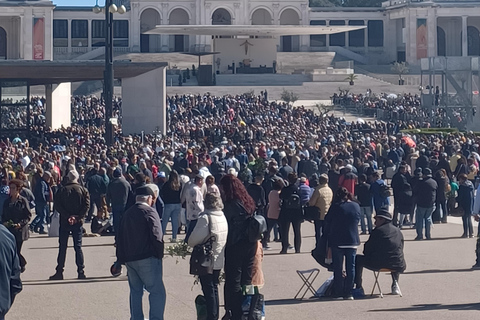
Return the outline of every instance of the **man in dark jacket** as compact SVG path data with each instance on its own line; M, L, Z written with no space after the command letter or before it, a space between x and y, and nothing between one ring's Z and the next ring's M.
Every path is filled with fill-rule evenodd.
M125 211L129 196L132 191L130 184L123 178L121 170L117 168L113 173L113 179L108 186L107 189L106 199L107 205L111 207L111 211L113 214L113 222L115 233L119 228L121 219Z
M288 177L288 175L294 171L292 167L288 165L288 161L286 157L285 157L281 159L282 165L282 167L280 167L279 172L279 173L282 177L282 178L286 180Z
M86 184L88 191L90 195L90 202L91 204L86 221L90 221L92 218L94 210L94 205L97 209L97 217L101 218L103 216L102 197L106 194L107 188L107 184L103 177L99 173L100 167L100 163L95 163L94 167L92 170L91 175L87 180Z
M53 280L63 280L63 274L66 256L68 237L72 233L78 275L78 279L85 279L84 266L84 258L82 248L83 220L88 212L90 207L90 198L87 190L78 184L78 180L79 176L77 171L69 171L68 176L69 182L55 194L54 205L60 216L59 243L59 251L57 261L56 273L48 279Z
M36 182L33 192L35 199L35 210L36 216L30 225L30 229L35 232L42 234L47 234L44 230L44 226L45 220L49 213L48 201L50 201L50 189L46 179L52 178L50 172L45 172L41 178Z
M256 213L262 215L264 214L264 210L266 206L266 198L265 191L262 186L263 178L264 178L262 174L261 173L256 175L255 179L255 183L250 184L246 189L248 193L252 198L254 201L256 205Z
M406 269L406 265L403 252L404 240L402 232L392 224L392 217L386 207L379 210L375 217L375 227L368 240L364 245L364 255L356 255L355 272L355 280L356 290L359 290L359 294L363 295L362 282L362 273L364 267L371 270L379 270L383 268L394 270L391 274L392 278L392 294L401 294L398 286L399 274Z
M360 205L361 214L360 218L361 228L361 234L367 234L367 227L369 235L372 231L372 224L373 202L373 198L370 192L370 185L366 182L368 177L364 174L359 176L359 182L355 188L355 195ZM365 219L367 219L367 224L365 224Z
M301 224L303 220L301 199L299 191L296 185L298 178L295 173L290 173L288 177L289 185L281 190L280 197L282 204L278 221L280 229L282 244L282 249L280 254L286 254L289 246L289 234L290 224L292 224L294 235L294 245L296 253L300 253L301 241Z
M416 213L416 228L417 236L414 240L423 240L423 225L425 225L425 235L427 240L430 240L431 238L430 230L432 222L432 214L435 209L436 195L436 191L438 187L437 183L432 177L432 170L426 167L423 171L423 179L414 187L413 194L415 198L415 203L417 204Z
M399 207L401 203L401 195L404 190L404 186L408 184L406 174L407 170L406 166L402 165L399 168L398 172L393 175L392 179L391 186L393 190L394 202L393 223L394 227L398 225L398 221Z
M162 230L160 218L155 210L151 207L153 203L154 193L150 188L143 186L136 189L136 204L126 211L120 225L119 231L117 235L117 242L116 253L118 262L126 264L128 272L128 279L130 290L130 305L131 319L144 319L142 304L142 300L144 288L150 293L149 301L154 302L150 304L150 319L164 319L164 312L166 300L166 294L163 279L163 271L162 260L164 252L164 247Z
M1 263L0 274L0 319L3 319L9 310L14 301L15 296L22 291L22 283L20 277L20 267L19 258L17 254L15 237L6 227L0 224L0 259Z

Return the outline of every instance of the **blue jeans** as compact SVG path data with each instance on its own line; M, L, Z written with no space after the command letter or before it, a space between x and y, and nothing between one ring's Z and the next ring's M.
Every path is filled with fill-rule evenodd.
M171 219L172 231L172 239L176 239L177 238L177 234L179 223L179 216L181 208L181 204L179 203L177 204L165 204L162 219L162 231L165 236L165 234L167 225L170 219Z
M337 296L341 296L345 297L350 295L353 288L355 276L355 263L356 249L350 248L344 248L332 247L332 255L334 274L334 294ZM345 263L346 277L347 278L343 279L343 263L345 257Z
M366 232L365 218L365 216L367 220L367 224L368 232L371 233L373 228L372 225L372 216L373 208L371 207L360 207L361 211L361 217L360 221L361 225L361 229L362 233Z
M130 311L131 315L130 320L145 320L142 305L142 299L144 291L144 287L149 293L149 302L150 306L149 317L150 320L163 320L166 301L166 293L163 281L163 273L162 260L154 257L151 257L146 259L128 262L126 264L128 275L128 281L130 289Z
M187 220L187 231L184 242L187 242L197 223L197 220Z
M43 225L47 216L49 213L49 207L47 203L37 203L35 207L35 211L36 215L35 219L32 221L31 225L34 229L38 229L38 231L42 232L44 231L44 227Z
M431 235L430 231L432 222L432 214L435 210L435 206L429 208L425 208L417 206L416 211L416 218L415 223L417 235L418 238L423 238L423 228L425 225L425 235L427 239L431 239Z

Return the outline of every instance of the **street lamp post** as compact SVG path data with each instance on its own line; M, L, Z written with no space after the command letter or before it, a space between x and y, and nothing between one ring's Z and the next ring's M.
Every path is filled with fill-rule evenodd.
M126 8L122 5L118 8L113 2L113 0L105 0L105 7L101 9L98 5L98 0L93 10L96 13L105 12L105 60L104 83L103 93L105 104L105 140L107 145L110 146L114 143L114 136L112 119L113 117L113 100L114 80L113 57L113 13L118 13L122 14L126 12Z

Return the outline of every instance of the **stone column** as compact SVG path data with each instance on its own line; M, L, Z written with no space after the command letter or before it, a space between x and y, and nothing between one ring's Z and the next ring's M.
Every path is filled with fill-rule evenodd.
M326 45L327 51L330 51L330 40L329 42L330 37L327 33L325 36L326 40ZM326 26L329 26L330 20L326 20Z
M130 14L130 22L129 22L131 25L129 37L130 47L132 52L140 52L140 26L141 20L140 22L139 7L139 3L132 3Z
M88 35L87 33L88 39L87 43L88 45L88 49L91 50L92 50L92 20L89 19L87 22L88 24Z
M23 58L26 60L32 60L33 58L33 12L31 7L27 7L24 11L24 15L23 26L24 26L23 33L23 50L24 48Z
M461 39L462 43L462 56L468 56L468 40L467 25L467 21L468 17L466 16L462 16L462 35Z
M368 20L364 20L364 24L366 27L364 30L364 47L365 53L368 53Z
M53 129L58 129L63 126L68 128L71 124L71 110L70 106L71 102L71 83L60 83L62 84L55 85L49 84L45 86L46 104L46 124Z
M45 23L45 37L44 60L53 60L53 9L47 9L46 7L45 17L44 15Z
M160 40L161 44L161 52L169 52L170 42L170 35L159 35ZM162 3L162 17L161 24L164 25L168 25L169 23L168 9L169 5L168 3Z
M436 13L433 9L431 12L430 10L427 20L427 31L428 55L429 57L433 57L437 55L436 46L437 32Z
M349 46L349 32L345 32L345 48L348 48ZM345 26L348 26L349 20L347 19L345 19Z
M72 34L71 24L72 20L70 19L68 19L67 24L68 22L67 29L68 35L67 42L68 40L67 48L67 52L70 53L72 52L72 48L71 44Z

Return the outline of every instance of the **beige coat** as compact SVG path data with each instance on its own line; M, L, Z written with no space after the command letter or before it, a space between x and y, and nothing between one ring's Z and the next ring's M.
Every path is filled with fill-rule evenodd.
M309 202L309 206L315 206L319 208L320 210L320 220L324 220L325 216L329 209L332 201L333 199L333 193L331 189L329 188L327 184L323 184L325 185L320 185L316 187Z
M221 270L224 265L224 254L228 231L228 223L222 211L215 211L205 210L205 213L209 214L211 218L211 235L215 237L213 244L214 270ZM201 214L193 231L188 240L188 245L193 248L196 245L204 243L210 237L208 224L209 222L207 214Z

